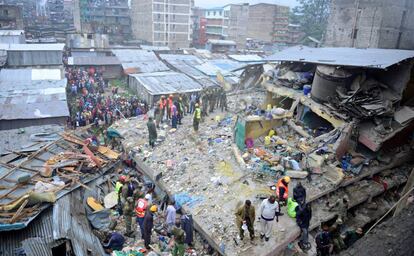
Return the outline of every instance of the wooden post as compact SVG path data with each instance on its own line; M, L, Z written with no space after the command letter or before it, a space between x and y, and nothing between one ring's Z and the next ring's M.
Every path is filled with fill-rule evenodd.
M414 169L413 169L402 192L402 195L405 195L413 186L414 188ZM408 196L407 196L399 202L394 213L393 217L397 216L402 210L403 209L405 208L407 201Z

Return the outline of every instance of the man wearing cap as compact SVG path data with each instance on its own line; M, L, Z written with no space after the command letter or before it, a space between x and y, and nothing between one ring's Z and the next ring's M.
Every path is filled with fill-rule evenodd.
M236 215L236 221L240 234L240 239L243 240L244 238L244 230L248 230L252 241L254 238L254 226L255 214L255 210L254 206L251 205L251 201L250 200L246 200L244 205L238 208L235 215Z
M145 247L146 249L150 249L149 244L150 246L151 241L151 237L153 225L153 216L157 211L157 207L156 205L152 205L149 210L147 210L145 215L144 218L143 224L144 232L143 236L144 240Z
M279 179L276 185L276 193L279 203L282 202L283 202L285 205L288 198L289 190L288 191L288 186L290 182L290 177L288 176L282 177L284 178Z

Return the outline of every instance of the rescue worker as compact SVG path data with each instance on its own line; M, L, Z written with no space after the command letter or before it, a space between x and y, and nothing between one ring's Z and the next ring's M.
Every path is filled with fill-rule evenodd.
M184 109L185 109L182 97L179 97L179 99L177 103L178 117L178 124L181 125L182 123L182 119L184 115L185 111Z
M122 175L121 175L115 185L115 190L117 194L117 208L120 215L122 215L122 204L123 206L122 197L122 188L124 185L126 181L126 176Z
M260 237L261 239L265 238L265 241L269 241L270 236L272 232L273 222L273 221L276 217L277 222L278 221L277 216L281 216L278 202L276 202L276 197L272 195L268 198L263 200L260 206L260 217L259 217L261 229Z
M154 122L152 117L149 117L147 124L147 126L149 134L149 145L153 148L155 146L155 142L157 139L157 133L156 126Z
M346 246L344 241L341 235L341 231L343 223L343 221L339 218L338 217L336 221L330 228L330 232L332 239L333 245L333 249L336 254L339 254L342 250L346 249Z
M296 211L299 204L293 199L292 198L288 198L287 203L287 211L288 215L292 218L296 218L297 211L296 213Z
M243 240L244 238L244 231L246 231L242 228L246 227L249 232L251 241L252 240L254 240L254 228L255 214L255 210L254 206L251 205L251 201L250 200L246 200L244 205L238 208L235 215L236 215L236 221L240 234L240 239Z
M146 249L150 249L149 244L150 246L151 241L151 237L153 225L153 216L157 211L157 207L156 205L152 205L149 210L146 211L146 214L145 214L143 223L144 233L143 235L145 247Z
M195 132L198 132L200 120L201 120L201 110L198 103L196 103L195 106L193 121L193 127Z
M227 100L226 91L225 93L224 89L222 89L220 97L220 106L222 113L224 109L226 112L227 110Z
M210 113L214 112L214 108L216 104L217 97L217 93L215 89L212 89L212 91L210 95L209 106L209 111Z
M121 251L125 242L125 238L119 233L117 232L113 232L111 233L106 235L106 239L107 243L104 242L103 247L105 252L109 254L111 254L114 250Z
M141 236L143 239L144 232L144 228L143 223L145 215L148 205L148 200L149 196L145 196L145 198L142 198L138 199L137 204L135 209L136 217L136 221L140 229Z
M325 223L322 227L322 231L317 234L315 238L316 245L317 251L317 255L320 256L327 256L331 255L332 247L331 236L329 232L329 228Z
M208 111L209 97L208 93L210 92L206 91L207 92L203 93L201 100L202 106L202 116L204 117L208 116Z
M282 202L286 205L286 203L288 196L288 186L290 182L290 177L288 176L282 177L284 178L279 179L276 185L276 195L278 199L279 203Z
M132 197L128 197L123 209L124 216L125 222L125 226L126 230L125 232L125 236L131 236L132 232L132 218L134 210L134 202Z
M184 247L185 239L185 234L184 230L180 227L180 222L181 221L177 220L175 222L175 227L173 227L171 232L172 234L172 238L170 243L174 244L174 246L172 251L172 255L175 256L184 256L185 250L185 245Z

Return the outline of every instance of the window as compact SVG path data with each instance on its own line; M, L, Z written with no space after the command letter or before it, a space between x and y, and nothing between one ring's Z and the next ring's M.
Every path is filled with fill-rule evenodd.
M216 11L215 12L214 10L213 15L216 16Z
M93 35L92 34L88 34L87 37L87 39L93 39Z
M207 14L208 17L210 15L210 11L208 11Z
M220 17L222 15L222 11L220 11L219 13Z
M9 13L8 10L3 10L3 14L6 16L8 16Z

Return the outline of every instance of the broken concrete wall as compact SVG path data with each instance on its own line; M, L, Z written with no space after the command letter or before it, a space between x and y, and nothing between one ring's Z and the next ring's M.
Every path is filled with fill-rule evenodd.
M273 127L277 127L282 125L283 121L284 120L278 119L273 119L273 120L253 121L246 122L246 138L249 138L256 139L268 133Z

